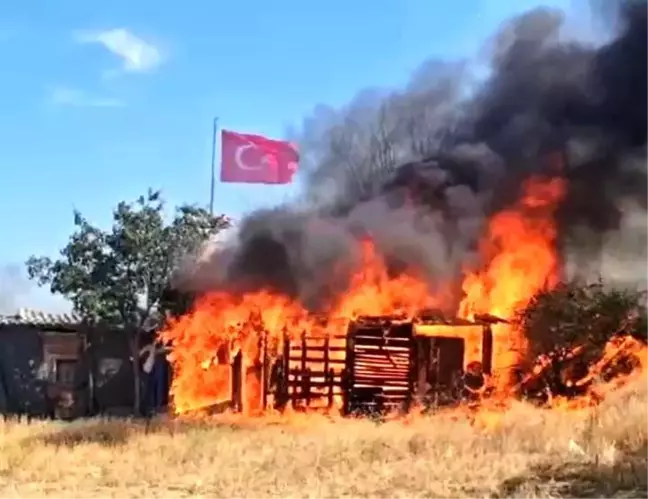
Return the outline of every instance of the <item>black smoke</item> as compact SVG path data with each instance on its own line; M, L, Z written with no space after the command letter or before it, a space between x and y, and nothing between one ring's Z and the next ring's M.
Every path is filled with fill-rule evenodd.
M616 32L607 43L578 42L568 37L562 12L546 8L535 9L506 22L487 44L488 77L477 80L466 63L427 62L403 91L364 93L344 110L319 109L318 116L306 122L299 137L304 151L307 207L290 205L254 212L241 221L236 244L214 254L179 281L181 286L196 292L215 288L246 289L272 288L299 298L310 307L319 308L344 285L359 257L358 239L370 235L395 272L412 266L428 278L431 286L457 274L474 255L475 244L488 217L517 199L522 180L552 168L569 180L568 193L559 211L561 242L595 255L601 251L601 235L620 227L623 201L631 200L646 208L647 58L646 1L615 2L617 10L608 7L600 12L616 20Z

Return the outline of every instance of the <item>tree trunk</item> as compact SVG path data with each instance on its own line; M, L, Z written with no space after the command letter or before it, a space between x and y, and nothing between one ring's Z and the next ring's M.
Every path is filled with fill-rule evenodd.
M133 409L136 416L141 416L142 413L141 408L141 376L139 346L141 333L138 328L133 335L132 333L130 342L131 348L131 353L134 381L134 405Z

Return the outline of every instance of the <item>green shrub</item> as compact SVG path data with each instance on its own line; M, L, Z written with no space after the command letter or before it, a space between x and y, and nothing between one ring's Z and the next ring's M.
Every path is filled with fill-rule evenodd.
M580 379L588 373L588 367L600 360L607 342L616 335L629 334L644 342L648 342L646 296L644 292L606 287L602 281L587 283L576 280L562 283L550 290L543 290L536 294L525 309L521 310L514 319L529 339L528 357L521 368L527 373L535 360L542 356L549 360L549 365L539 377L534 376L536 383L527 387L532 392L548 389L554 394L575 395L579 392L568 382ZM633 359L617 359L614 372L607 372L606 378L621 372L622 365L632 364ZM576 348L579 355L572 355Z

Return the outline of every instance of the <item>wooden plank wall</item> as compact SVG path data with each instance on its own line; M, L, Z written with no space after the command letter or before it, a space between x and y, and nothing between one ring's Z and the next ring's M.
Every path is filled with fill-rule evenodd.
M356 323L351 331L347 349L347 369L349 373L348 385L349 391L346 412L352 413L357 411L382 412L386 410L407 410L412 400L413 383L412 352L413 343L411 323L403 323L384 321Z
M270 403L270 396L274 397L274 406L281 408L289 404L296 409L331 409L342 399L344 392L343 388L346 342L346 335L327 335L309 336L304 332L297 338L291 338L286 335L283 340L283 349L279 359L280 367L275 363L274 369L279 368L282 372L277 381L277 385L273 390L270 386L271 373L269 366L266 370L266 377L268 381L264 383L264 407ZM267 355L265 365L270 366Z

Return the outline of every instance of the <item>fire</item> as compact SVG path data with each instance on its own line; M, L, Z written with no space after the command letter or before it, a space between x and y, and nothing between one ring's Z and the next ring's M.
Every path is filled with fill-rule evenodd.
M526 306L535 293L544 287L553 287L559 280L559 260L555 250L557 232L554 223L553 214L565 192L566 186L562 177L545 178L532 178L524 184L523 194L516 206L497 214L489 221L486 237L481 241L480 256L487 263L481 271L467 274L462 285L465 296L459 307L459 317L472 318L477 314L488 314L507 319L513 318L516 312ZM493 363L499 388L507 387L512 383L511 371L521 360L526 350L526 340L522 332L508 324L493 325L494 343L494 356Z
M310 338L324 343L328 334L345 335L349 322L361 316L397 316L410 319L423 309L442 308L446 303L444 294L436 291L412 269L394 276L372 242L368 239L360 242L361 260L346 290L334 299L323 315L313 315L298 301L268 290L238 295L225 292L210 292L198 298L190 312L172 320L160 335L162 341L170 343L173 351L169 356L174 372L171 393L176 413L181 414L212 406L235 404L231 364L239 360L244 392L238 395L245 413L258 413L262 408L262 387L270 373L263 366L263 360L285 348L298 346L304 340L302 334L307 332ZM522 195L515 205L491 217L479 248L481 268L465 272L462 287L464 296L458 308L458 317L469 320L485 315L496 316L506 321L493 324L493 385L496 394L510 396L516 385L512 370L527 353L527 342L522 331L507 321L526 305L539 290L553 287L560 279L560 260L555 251L557 232L554 222L554 214L567 189L565 181L558 176L533 178L524 183ZM466 343L465 366L482 357L481 326L458 327L437 325L420 334L442 337L461 336ZM646 366L646 345L628 340L620 343L610 343L601 360L581 382L589 383L618 358L618 352L631 353L639 358L641 365ZM329 360L309 358L310 367L326 373ZM344 348L338 348L330 357L330 362L345 360ZM392 372L408 368L406 363L399 364L390 359ZM529 376L537 376L547 366L540 362ZM436 289L443 289L451 283L437 283ZM338 366L335 376L342 376Z
M362 315L411 315L417 310L438 303L431 295L425 282L409 275L390 278L385 262L377 253L372 242L368 240L361 243L361 266L352 276L348 291L332 304L323 325L320 317L312 316L298 303L280 294L264 291L237 296L222 292L209 293L199 298L190 313L175 320L160 334L162 341L173 343L173 353L168 357L174 368L174 378L171 390L176 412L182 413L225 402L231 398L231 374L229 366L236 354L241 350L246 378L244 407L253 413L260 396L260 376L252 371L261 354L261 338L270 346L282 345L284 335L296 341L305 330L311 335L324 334L323 326L329 326L328 332L344 333L349 320Z
M176 411L182 413L214 404L227 402L230 396L231 375L229 365L239 351L247 369L260 355L259 334L262 329L266 331L268 342L277 341L286 327L290 332L310 326L306 311L298 304L282 296L263 291L239 296L221 292L208 293L199 299L190 313L172 321L161 334L161 340L173 343L173 351L168 357L175 371L171 391ZM259 390L252 377L246 387L251 392ZM250 400L255 399L255 393L248 393Z
M438 306L439 302L430 292L428 284L410 274L402 274L390 279L386 263L377 253L374 245L370 240L366 240L361 243L362 258L360 267L352 277L349 289L332 308L331 317L342 317L350 319L362 315L398 315L411 316L423 308Z

